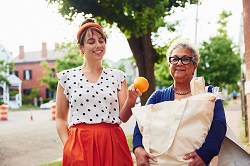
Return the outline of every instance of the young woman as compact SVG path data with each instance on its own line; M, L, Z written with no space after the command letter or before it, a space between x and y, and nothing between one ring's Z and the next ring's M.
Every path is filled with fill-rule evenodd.
M63 166L73 165L96 166L132 166L133 164L130 151L129 150L125 135L119 124L128 120L132 116L131 108L134 107L137 97L141 96L141 92L132 87L128 89L126 85L125 75L122 71L114 69L106 68L102 66L102 60L106 50L106 37L101 26L96 23L93 19L87 19L82 24L77 33L78 47L84 59L84 64L78 67L60 72L57 74L59 81L57 89L56 106L56 127L61 140L64 146L63 155Z

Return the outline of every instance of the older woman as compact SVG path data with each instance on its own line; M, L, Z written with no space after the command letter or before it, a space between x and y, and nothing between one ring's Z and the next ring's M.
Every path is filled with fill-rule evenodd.
M167 52L168 64L170 71L172 77L174 82L171 86L165 89L156 91L151 95L146 104L146 105L159 103L166 101L180 100L191 96L191 91L190 82L192 79L198 64L199 60L199 54L197 49L192 44L185 40L178 40L173 42ZM188 160L193 159L188 165L189 166L200 165L198 166L208 165L214 156L218 155L223 140L227 129L226 124L226 120L223 106L222 101L219 99L215 101L214 115L210 129L204 143L203 142L202 146L194 151L191 151L184 156L183 157L184 160ZM144 148L142 142L142 135L139 129L138 124L136 124L134 131L133 139L134 153L136 157L137 163L138 166L145 166L149 165L149 158L157 163L156 158L147 153ZM208 90L211 91L211 85Z

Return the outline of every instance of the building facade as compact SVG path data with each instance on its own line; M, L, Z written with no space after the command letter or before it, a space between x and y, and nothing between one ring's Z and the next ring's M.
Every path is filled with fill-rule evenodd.
M22 106L21 84L22 82L17 76L10 72L10 69L9 69L7 64L13 62L13 60L12 56L8 50L2 45L0 45L0 61L3 61L3 66L0 67L7 67L5 71L0 71L1 76L2 76L8 80L9 84L8 85L6 81L0 80L0 99L1 103L7 104L9 108L18 108Z
M250 138L250 1L248 0L243 0L243 16L244 34L244 44L245 48L244 53L244 61L246 66L245 77L245 91L247 108L248 122L248 138Z
M62 58L66 53L66 51L50 50L47 49L47 45L46 43L42 43L41 51L27 52L25 52L24 47L25 46L19 46L19 54L13 59L14 65L14 71L16 76L21 80L22 80L22 86L21 91L23 95L29 95L33 87L34 88L38 88L38 98L42 99L49 98L53 98L53 92L49 91L49 89L47 85L42 85L39 80L44 74L45 68L40 65L41 61L46 61L53 72L55 73L55 63L57 58Z

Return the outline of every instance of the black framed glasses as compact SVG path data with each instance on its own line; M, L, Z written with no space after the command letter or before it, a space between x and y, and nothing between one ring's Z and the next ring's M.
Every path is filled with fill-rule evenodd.
M174 65L178 64L178 63L180 59L183 65L187 65L190 64L191 60L193 63L192 57L190 57L186 55L180 58L178 56L174 55L174 56L169 57L169 63L174 64Z

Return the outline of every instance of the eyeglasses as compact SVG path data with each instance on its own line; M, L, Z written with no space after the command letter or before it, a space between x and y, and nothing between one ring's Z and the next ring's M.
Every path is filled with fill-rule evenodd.
M191 60L193 63L192 57L186 56L186 55L180 58L179 57L175 55L176 56L169 57L169 61L170 63L175 65L178 64L179 60L181 60L182 64L185 65L186 65L190 64Z

